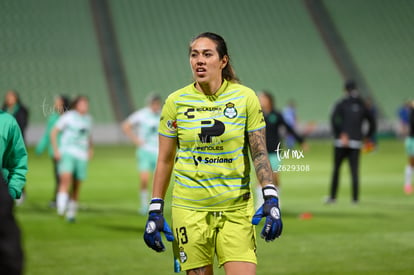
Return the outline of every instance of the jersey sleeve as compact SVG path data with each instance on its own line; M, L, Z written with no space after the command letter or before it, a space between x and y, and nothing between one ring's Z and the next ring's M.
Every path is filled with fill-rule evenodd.
M170 95L167 99L162 109L159 127L159 134L164 136L173 138L177 137L177 122L176 118L177 116L176 109L173 97Z
M58 118L56 115L53 114L48 118L47 125L43 134L37 145L35 150L36 154L40 154L47 148L50 143L50 133L54 126Z
M247 109L247 131L250 132L258 130L265 127L265 122L263 114L258 98L254 92L252 91L249 95L247 100L248 104Z
M69 116L69 113L66 113L61 116L60 117L57 121L55 125L56 128L60 130L63 130L66 126Z
M133 125L137 125L141 123L142 123L143 117L141 112L138 111L133 113L129 116L128 116L126 120L129 124Z

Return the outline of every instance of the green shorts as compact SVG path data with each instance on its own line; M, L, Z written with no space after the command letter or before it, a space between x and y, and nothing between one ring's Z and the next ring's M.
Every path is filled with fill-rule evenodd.
M61 174L68 173L72 174L75 179L80 180L82 181L86 179L87 171L87 167L88 161L80 159L68 154L62 154L61 158L58 164L58 171L59 175Z
M257 263L256 254L256 239L255 228L251 223L253 212L246 209L246 208L233 211L213 212L205 212L172 207L173 231L175 235L175 239L173 243L174 252L174 256L180 264L182 270L189 270L213 264L215 255L217 255L218 263L220 267L227 262L236 261Z
M157 153L151 152L147 150L138 148L136 151L137 165L137 167L138 171L142 172L149 171L151 172L155 170L157 159Z
M414 138L412 137L407 137L405 140L405 147L407 155L411 157L414 157Z
M272 153L268 153L269 160L271 165L272 171L275 172L279 171L279 165L281 164L281 160L279 160L276 152L270 152Z

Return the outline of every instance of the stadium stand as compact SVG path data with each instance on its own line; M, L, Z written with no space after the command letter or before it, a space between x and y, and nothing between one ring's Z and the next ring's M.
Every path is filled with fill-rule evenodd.
M199 2L189 0L173 1L164 0L144 1L127 0L123 1L110 0L110 4L131 92L137 107L144 105L143 94L156 90L164 96L192 81L188 60L188 41L200 32L210 31L222 34L227 41L236 71L244 84L256 90L267 89L274 93L279 107L284 106L289 98L294 98L297 102L300 119L304 121L327 121L328 113L334 101L340 94L342 87L342 81L307 13L302 1L274 1L270 0L256 1L243 0L237 1L228 1L214 0Z
M96 123L111 123L115 121L108 95L100 59L99 51L91 17L89 2L84 0L63 1L47 0L32 1L16 0L1 0L0 5L0 35L1 39L0 48L0 99L3 103L3 97L8 89L16 89L20 94L24 103L29 106L30 114L30 125L42 125L53 104L53 96L61 93L73 96L80 94L86 94L91 100L90 109Z
M244 84L256 90L267 89L275 95L278 107L284 106L289 99L296 99L299 119L303 122L315 122L327 125L330 110L333 104L341 95L343 79L327 50L315 26L303 0L261 1L242 0L234 1L211 0L202 2L189 0L172 1L168 0L104 0L108 2L121 63L133 102L132 107L138 108L144 106L146 93L157 91L165 98L168 94L192 81L187 52L190 39L201 32L210 31L222 34L227 41L235 69ZM1 0L0 5L0 100L8 89L17 89L30 110L30 126L43 125L46 113L50 111L53 95L60 93L71 95L86 94L91 98L91 112L97 124L110 126L98 129L98 136L107 137L118 129L114 108L106 80L90 0L57 1L53 0L26 1L22 0ZM359 1L321 0L325 5L339 33L345 42L355 62L362 73L387 119L394 119L396 109L405 98L412 98L410 88L414 85L413 66L414 31L410 27L414 22L414 2L409 0L373 0ZM113 140L118 140L119 133L114 133Z
M413 75L414 69L414 31L412 27L414 23L414 1L407 0L385 1L370 0L364 1L352 0L346 1L330 0L324 2L354 59L369 85L378 104L380 104L388 119L395 119L397 109L405 99L413 99L414 79Z

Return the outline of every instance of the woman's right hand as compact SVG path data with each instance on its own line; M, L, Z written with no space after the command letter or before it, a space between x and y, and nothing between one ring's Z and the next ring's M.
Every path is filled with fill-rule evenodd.
M348 147L349 145L349 136L345 133L341 133L340 138L341 142L344 147Z

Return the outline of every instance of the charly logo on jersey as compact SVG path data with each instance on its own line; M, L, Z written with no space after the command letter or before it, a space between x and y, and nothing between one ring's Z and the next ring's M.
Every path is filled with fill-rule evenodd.
M235 108L235 104L233 103L229 102L225 105L226 107L223 112L226 117L231 119L236 117L237 115L237 109Z
M194 164L197 166L202 163L207 164L220 164L233 163L233 158L215 157L205 157L197 156L197 157L193 155Z
M196 117L194 116L196 115L192 114L195 110L194 108L188 108L184 113L185 117L186 115L188 119L192 119Z

